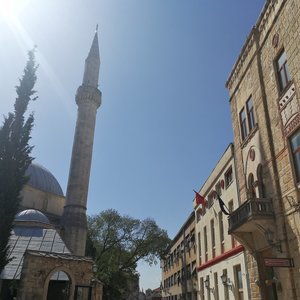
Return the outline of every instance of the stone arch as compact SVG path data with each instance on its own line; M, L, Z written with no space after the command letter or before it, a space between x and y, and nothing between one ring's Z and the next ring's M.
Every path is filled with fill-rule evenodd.
M72 274L71 270L62 265L54 268L50 271L49 272L46 278L44 283L43 294L43 299L45 300L47 299L49 284L52 276L57 272L63 272L69 277L70 283L70 289L69 300L74 299L75 283L76 283L75 278L76 277Z

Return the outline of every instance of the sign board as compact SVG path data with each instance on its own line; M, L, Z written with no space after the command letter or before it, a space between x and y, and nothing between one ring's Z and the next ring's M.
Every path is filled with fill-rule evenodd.
M294 264L293 259L289 258L264 258L264 265L267 267L294 267Z

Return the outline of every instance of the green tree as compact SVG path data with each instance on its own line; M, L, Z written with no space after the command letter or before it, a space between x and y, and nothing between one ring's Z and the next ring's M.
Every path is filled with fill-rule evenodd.
M8 244L13 226L14 219L19 207L21 199L20 192L28 179L24 174L33 159L30 155L32 148L29 144L31 130L33 126L34 118L32 112L26 119L25 115L29 102L36 99L35 94L34 87L36 80L36 74L37 66L35 62L34 50L28 52L28 60L18 86L16 86L16 91L17 95L14 106L14 112L7 115L4 119L2 127L0 127L0 233L0 273L9 261L8 256L9 244Z
M142 260L146 261L149 265L156 264L159 259L163 257L170 243L170 240L165 230L161 229L154 220L150 219L140 220L127 216L122 216L116 211L111 209L102 212L97 215L88 218L88 226L87 255L92 256L97 265L97 276L104 284L104 300L108 293L112 299L126 299L125 292L131 289L127 288L135 282L138 282L138 274L136 270L138 261Z

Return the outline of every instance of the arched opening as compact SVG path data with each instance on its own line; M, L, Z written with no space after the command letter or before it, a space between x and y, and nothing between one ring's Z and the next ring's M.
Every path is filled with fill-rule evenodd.
M252 198L256 198L256 193L254 181L254 177L252 173L250 173L248 177L248 185L249 197Z
M56 271L58 272L53 273L49 281L48 288L47 296L47 300L54 300L52 299L59 300L68 300L70 296L70 293L71 281L69 277L65 272L61 271Z
M259 164L257 168L258 187L259 196L260 198L264 198L265 196L265 188L263 180L263 168L261 164Z

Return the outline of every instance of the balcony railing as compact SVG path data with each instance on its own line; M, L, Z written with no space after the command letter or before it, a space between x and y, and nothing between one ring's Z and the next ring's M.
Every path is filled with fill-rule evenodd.
M228 232L230 233L244 224L251 220L256 219L273 218L274 214L273 207L271 199L263 199L256 198L252 199L249 199L234 211L231 214L229 218L229 227Z

